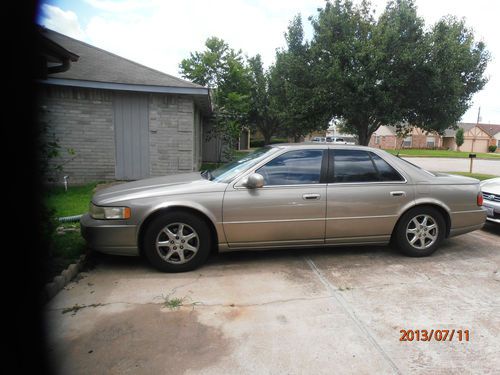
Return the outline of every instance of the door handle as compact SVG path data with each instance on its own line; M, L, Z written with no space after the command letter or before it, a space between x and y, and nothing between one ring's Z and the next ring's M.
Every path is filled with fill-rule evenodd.
M321 195L319 194L303 194L302 197L304 200L316 200L320 199Z
M391 196L397 197L398 196L406 196L406 193L403 191L394 191L390 192Z

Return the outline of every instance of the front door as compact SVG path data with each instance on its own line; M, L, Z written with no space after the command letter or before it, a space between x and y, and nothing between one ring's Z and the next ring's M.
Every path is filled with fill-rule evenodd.
M326 174L327 150L319 149L306 149L284 152L255 171L264 177L264 187L255 189L247 189L237 183L226 190L223 205L223 224L227 240L230 247L246 247L271 245L275 246L291 244L297 245L315 243L324 243L325 229L326 199ZM326 164L322 171L322 163Z
M384 242L389 240L402 208L414 198L413 188L399 172L375 153L363 150L345 149L335 149L331 151L329 167L329 181L327 192L326 243L377 242Z
M114 120L116 156L116 166L115 168L116 178L120 180L135 180L148 177L150 173L149 144L149 124L148 99L146 95L137 93L116 93L114 97Z

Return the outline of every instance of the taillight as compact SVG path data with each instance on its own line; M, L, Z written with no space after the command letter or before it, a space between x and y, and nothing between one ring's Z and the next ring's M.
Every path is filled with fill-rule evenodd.
M477 204L478 206L482 206L483 204L483 197L482 192L479 192L477 196Z

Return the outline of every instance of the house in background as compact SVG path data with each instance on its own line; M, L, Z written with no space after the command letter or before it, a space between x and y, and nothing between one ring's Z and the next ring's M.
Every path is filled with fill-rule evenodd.
M464 143L459 149L460 151L469 152L488 152L488 146L497 146L496 152L500 152L500 125L486 124L463 123L459 123L458 126L464 130ZM457 150L458 148L455 141L455 137L457 129L447 129L443 135L444 145L451 150Z
M455 141L456 129L446 129L442 136L436 133L429 133L418 128L414 128L409 136L403 139L397 136L395 127L382 125L373 135L370 140L369 146L384 149L395 149L399 147L406 148L416 148L420 149L431 148L439 148L457 151L457 146ZM460 151L469 152L488 152L488 147L494 145L498 146L496 152L500 152L500 125L463 123L459 123L456 125L464 130L464 144L460 147Z
M412 132L404 139L398 137L395 126L382 125L373 133L369 143L370 148L371 147L386 149L395 149L400 147L405 148L437 148L442 147L442 138L436 133L429 133L419 128L413 128Z
M53 162L64 166L61 175L67 175L73 183L119 179L129 180L197 170L201 164L203 152L204 127L211 112L211 103L209 89L136 63L106 51L45 28L39 28L42 37L61 47L60 52L68 51L72 63L68 70L61 69L55 72L48 68L46 78L40 79L39 99L40 119L48 125L47 136L58 140L61 150L74 149L75 155L63 155Z

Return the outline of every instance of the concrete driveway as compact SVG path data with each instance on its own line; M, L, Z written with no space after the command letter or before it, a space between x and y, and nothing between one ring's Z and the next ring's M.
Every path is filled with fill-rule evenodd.
M430 171L445 172L469 172L470 159L449 158L407 157L403 157L412 163ZM500 176L500 160L480 159L473 160L473 172L476 173L488 174Z
M309 373L398 374L498 373L500 360L500 228L489 225L484 229L448 240L434 256L427 258L409 258L401 256L387 247L366 247L222 254L212 258L207 265L194 272L179 274L160 274L138 258L97 256L96 266L63 290L47 305L46 313L50 343L49 347L55 368L62 374L301 374ZM402 329L425 330L456 330L453 341L400 341ZM164 307L165 301L176 302L175 297L183 301L179 309ZM458 340L458 330L469 330L469 341Z

